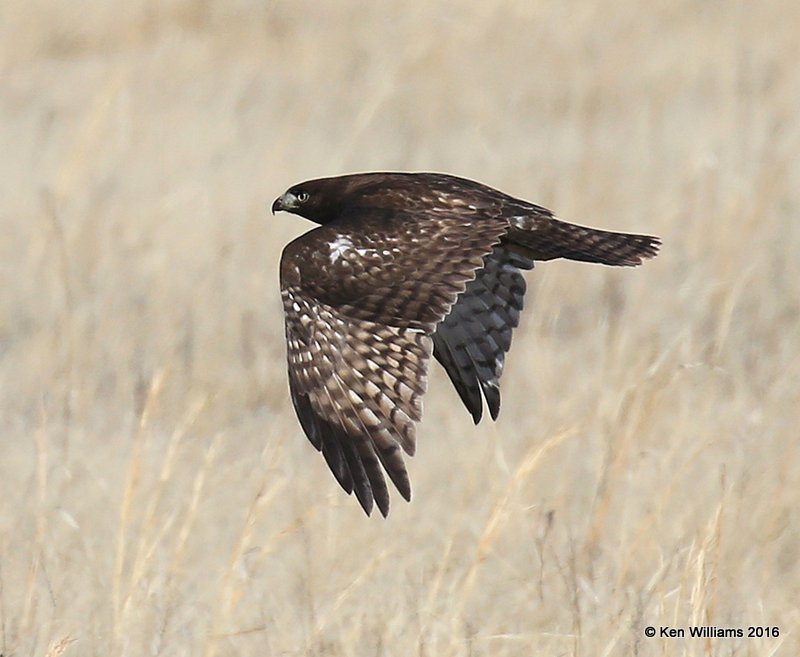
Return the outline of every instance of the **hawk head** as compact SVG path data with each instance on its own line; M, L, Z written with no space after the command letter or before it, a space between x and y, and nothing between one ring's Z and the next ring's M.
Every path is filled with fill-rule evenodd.
M349 186L340 178L326 178L307 181L294 185L274 201L271 207L273 214L278 211L285 211L293 213L319 224L324 224L335 218L343 209L348 196Z
M311 200L311 191L307 190L305 184L292 186L273 202L271 208L273 215L278 211L288 211L303 216L315 205L319 205L319 198L316 194L313 203Z
M278 211L286 211L296 214L321 225L331 221L349 209L367 202L372 209L390 207L407 202L407 186L414 180L408 174L394 173L366 173L310 180L294 185L274 201L271 207L273 214ZM397 189L391 184L401 182L405 185Z

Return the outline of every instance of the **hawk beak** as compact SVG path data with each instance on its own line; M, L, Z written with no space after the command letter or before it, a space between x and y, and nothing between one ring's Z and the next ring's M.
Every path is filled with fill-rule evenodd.
M287 191L273 202L271 210L273 214L277 211L291 211L298 207L298 201L296 196L292 192Z

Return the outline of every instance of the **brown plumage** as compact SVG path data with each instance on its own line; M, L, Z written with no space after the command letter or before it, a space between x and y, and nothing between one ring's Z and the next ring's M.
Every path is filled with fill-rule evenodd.
M532 269L535 261L561 258L620 266L635 266L656 255L661 241L655 237L609 232L562 222L546 209L472 181L445 174L419 173L368 173L313 180L293 186L273 203L272 211L290 211L321 225L288 244L282 255L280 277L285 312L290 392L300 422L311 443L320 450L340 485L349 493L353 492L368 515L375 503L385 517L389 511L389 495L384 470L406 500L410 500L411 490L401 451L413 456L415 448L415 424L421 417L429 359L432 354L444 367L476 424L482 417L484 398L493 420L499 415L500 401L498 383L523 304L525 282L520 271Z

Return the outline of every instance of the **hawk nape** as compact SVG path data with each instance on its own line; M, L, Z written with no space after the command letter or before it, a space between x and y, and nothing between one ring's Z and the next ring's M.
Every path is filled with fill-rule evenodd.
M294 186L273 202L272 211L287 210L321 225L287 244L281 257L280 278L286 321L289 385L296 414L311 443L320 450L341 487L356 496L367 515L375 503L385 517L390 505L384 470L406 501L412 494L402 453L415 454L415 423L420 419L431 354L443 365L475 423L481 419L484 398L492 419L497 419L500 403L498 384L514 328L518 323L526 286L521 271L533 268L534 261L560 258L618 266L635 266L656 255L661 241L656 237L604 231L563 222L546 209L473 181L445 174L421 173L367 173L312 180Z

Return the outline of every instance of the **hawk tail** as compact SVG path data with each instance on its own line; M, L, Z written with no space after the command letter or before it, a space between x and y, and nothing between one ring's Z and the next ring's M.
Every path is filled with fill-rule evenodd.
M614 232L591 228L569 223L553 218L549 218L545 221L538 221L531 225L513 225L506 237L526 256L534 260L548 260L559 258L616 266L638 266L646 259L655 257L662 242L658 237Z

